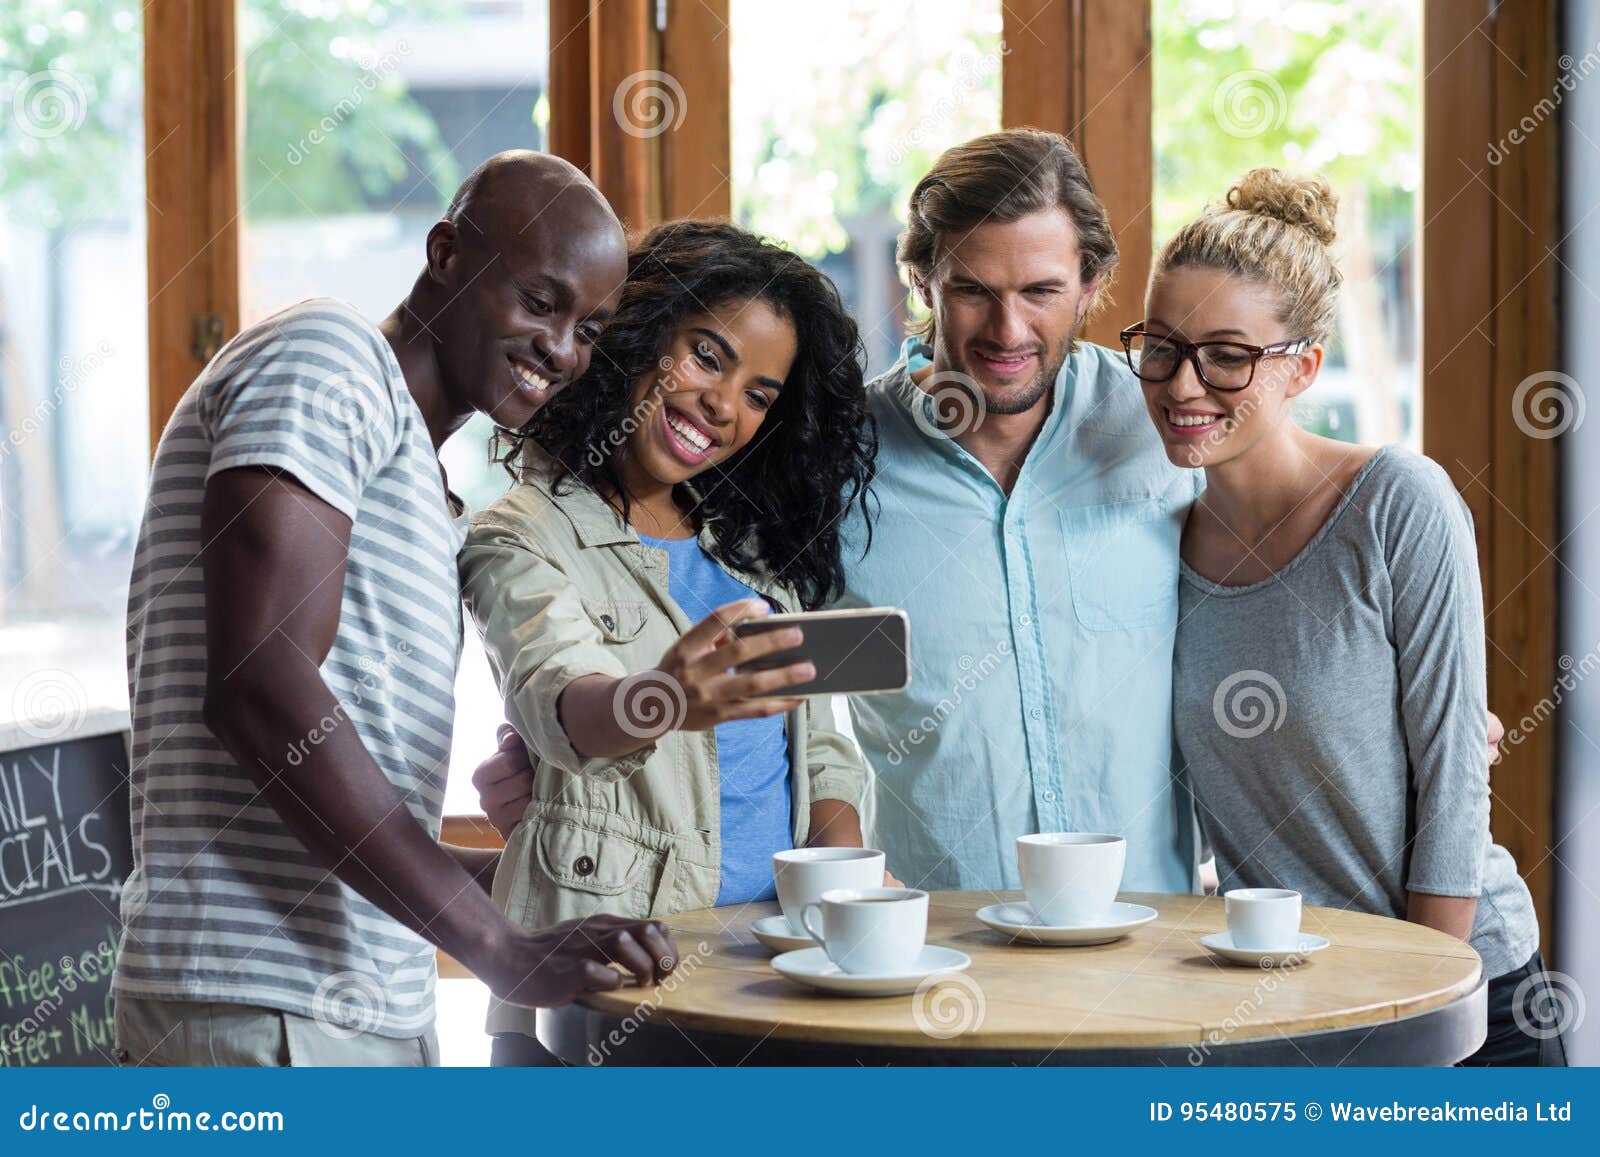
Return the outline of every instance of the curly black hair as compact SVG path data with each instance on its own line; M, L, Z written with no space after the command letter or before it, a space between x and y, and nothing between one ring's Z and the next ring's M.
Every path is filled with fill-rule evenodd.
M783 581L795 589L805 610L820 608L843 593L839 522L855 502L863 503L874 472L877 438L863 383L863 349L859 334L832 281L800 257L724 221L689 220L666 223L651 230L630 250L629 271L617 312L598 340L585 375L552 398L520 432L500 431L497 457L519 483L547 478L552 494L579 483L620 501L625 519L630 505L617 463L628 450L626 438L635 384L656 368L685 319L732 302L761 299L792 323L798 349L791 370L757 437L730 458L674 489L674 499L711 529L712 555L726 566Z

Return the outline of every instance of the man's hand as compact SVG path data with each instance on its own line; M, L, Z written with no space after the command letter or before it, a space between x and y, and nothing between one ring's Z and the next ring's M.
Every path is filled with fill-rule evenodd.
M1501 756L1499 746L1505 735L1505 729L1501 719L1491 710L1488 714L1487 725L1488 760L1490 768L1496 764Z
M472 783L478 794L480 807L497 832L506 840L521 820L532 798L533 770L526 748L514 729L507 723L499 727L497 751L478 766L472 776Z
M641 986L655 985L671 973L678 960L676 946L668 929L658 921L625 919L603 914L567 921L537 932L514 930L481 965L467 962L498 998L521 1006L543 1008L565 1004L588 992L613 990L623 985L629 973ZM609 965L621 965L622 972Z

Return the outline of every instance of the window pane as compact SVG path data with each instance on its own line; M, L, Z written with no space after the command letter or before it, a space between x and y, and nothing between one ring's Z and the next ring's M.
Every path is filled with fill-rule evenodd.
M1253 166L1272 165L1298 173L1321 172L1339 193L1338 246L1344 281L1338 331L1316 386L1296 403L1301 422L1316 432L1355 442L1420 444L1417 215L1421 160L1420 4L1411 0L1154 0L1155 233L1157 246Z
M832 277L861 326L874 375L890 366L905 333L910 301L894 264L894 242L905 225L905 201L917 181L944 148L1000 127L1001 7L999 0L817 0L801 5L777 5L764 0L731 0L731 84L734 215L740 224L790 245Z
M241 25L245 91L243 322L248 325L309 296L346 300L375 322L387 316L406 294L423 266L425 238L462 178L487 156L508 148L543 149L546 140L548 11L546 0L416 0L388 5L354 0L242 0ZM445 806L452 815L478 812L469 776L476 763L493 750L502 707L480 645L469 626L457 686L456 736ZM475 510L490 503L508 485L505 473L486 459L491 424L479 415L451 439L442 456L453 487Z
M141 18L138 0L103 0L90 6L8 4L0 8L0 748L43 742L103 724L125 726L127 696L123 630L127 585L148 463L145 231Z

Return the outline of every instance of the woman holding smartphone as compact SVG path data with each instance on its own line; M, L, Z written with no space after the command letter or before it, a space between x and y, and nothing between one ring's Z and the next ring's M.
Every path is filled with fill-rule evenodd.
M830 281L800 258L726 223L683 221L657 227L635 247L619 309L596 346L583 382L553 398L509 444L503 459L519 484L475 519L461 557L463 588L513 723L534 761L532 797L508 841L493 891L510 918L532 928L597 911L656 915L773 898L772 853L803 845L860 846L865 769L853 745L834 730L829 702L773 696L816 675L806 662L751 674L738 668L800 642L794 628L735 638L736 623L772 612L818 609L843 586L836 524L871 480L875 443L863 387L858 333ZM538 1063L533 1020L527 1011L496 1005L490 1016L498 1063Z
M1311 904L1353 908L1426 924L1473 944L1489 981L1489 1039L1470 1064L1564 1064L1560 1039L1528 1022L1545 983L1531 898L1509 853L1490 840L1483 610L1470 515L1440 466L1403 448L1352 445L1311 434L1294 423L1289 406L1317 377L1335 321L1340 276L1332 252L1336 199L1325 182L1258 168L1165 244L1153 267L1143 321L1123 332L1123 340L1171 462L1205 470L1206 486L1187 519L1181 546L1180 619L1175 654L1175 731L1204 827L1215 850L1220 886L1298 889Z

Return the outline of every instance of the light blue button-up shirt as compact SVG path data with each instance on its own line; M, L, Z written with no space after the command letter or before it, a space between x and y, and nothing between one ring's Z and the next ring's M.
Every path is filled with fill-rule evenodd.
M929 353L913 339L895 366L868 387L880 437L870 550L858 511L845 528L846 606L901 606L911 618L911 683L906 691L850 699L856 735L874 771L873 838L887 852L889 869L909 885L938 889L1017 888L1015 836L1041 831L1108 832L1128 837L1124 890L1189 891L1193 883L1194 827L1187 791L1173 778L1172 659L1177 617L1181 520L1201 485L1200 472L1173 468L1145 411L1140 385L1118 353L1086 343L1067 360L1054 386L1052 408L1009 496L977 460L937 430L930 397L909 379Z

